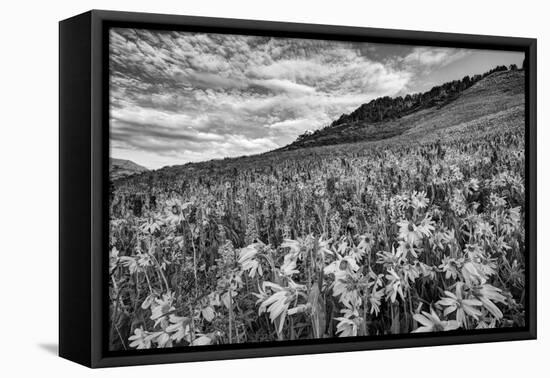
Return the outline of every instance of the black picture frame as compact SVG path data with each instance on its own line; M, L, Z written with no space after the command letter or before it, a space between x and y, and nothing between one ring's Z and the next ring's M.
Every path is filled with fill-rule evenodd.
M59 356L90 367L102 367L304 354L490 342L536 339L536 133L536 39L335 26L152 14L94 10L59 22L59 213ZM146 28L340 40L518 51L525 51L526 63L526 215L526 328L498 329L470 332L462 331L433 334L397 335L372 338L352 338L200 347L150 350L128 353L108 352L105 347L104 325L108 320L105 308L106 289L105 267L108 262L107 246L108 224L108 101L107 30L112 26L141 27Z

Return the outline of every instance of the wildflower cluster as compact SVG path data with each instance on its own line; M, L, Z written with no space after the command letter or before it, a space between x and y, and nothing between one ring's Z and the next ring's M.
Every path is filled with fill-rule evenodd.
M279 154L191 165L180 172L169 169L117 181L112 192L109 257L111 350L136 349L335 337L368 336L414 332L434 332L524 326L525 210L523 131L507 123L495 132L472 123L451 128L436 142L417 137L414 143L404 139L388 145L382 142L284 152Z

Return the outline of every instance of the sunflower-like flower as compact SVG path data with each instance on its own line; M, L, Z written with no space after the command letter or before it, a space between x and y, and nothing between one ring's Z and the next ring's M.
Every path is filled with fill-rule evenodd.
M501 294L502 290L491 285L485 282L484 284L477 286L472 289L472 292L475 298L479 299L482 303L484 308L492 314L497 320L502 318L503 314L499 308L494 304L497 303L506 304L506 297Z
M426 196L426 191L418 192L415 191L411 196L411 200L413 208L418 209L422 209L428 206L429 200Z
M396 223L399 227L399 238L404 241L412 245L418 245L422 240L424 236L431 237L434 230L435 230L434 223L430 216L426 216L418 225L411 221L406 221L406 220Z
M150 319L156 322L154 324L155 327L165 319L166 315L170 312L176 310L172 305L174 298L170 292L163 295L162 298L156 298L151 304L151 311L152 313Z
M423 234L419 231L417 226L411 221L405 221L401 221L396 224L399 226L399 238L408 243L413 245L417 245L423 239Z
M460 325L456 320L442 321L438 316L432 308L430 313L424 311L420 314L414 314L413 317L416 321L422 325L422 326L412 331L413 333L434 332L448 331L458 329Z
M354 319L350 319L345 317L338 317L333 320L339 321L338 322L336 332L336 334L340 337L346 337L357 336L358 328L356 321Z
M389 269L389 274L386 274L385 278L387 279L387 282L385 290L386 294L390 299L393 304L396 300L397 295L399 295L403 301L404 299L404 294L403 290L406 284L406 283L393 269Z
M451 279L456 280L460 263L456 260L453 258L446 256L444 256L442 262L438 267L440 269L445 273L445 278L447 279Z
M152 235L153 234L160 229L160 224L155 219L151 218L150 218L139 227L142 232L147 233Z
M138 262L136 258L131 256L120 256L119 260L123 266L128 268L130 272L130 274L133 274L137 272L140 268L138 264Z
M261 264L256 258L259 252L259 247L261 247L258 243L254 243L244 248L240 249L238 262L242 267L244 271L247 271L250 277L253 278L257 275L262 276L263 272Z
M361 303L360 291L366 286L366 281L360 274L351 274L343 271L341 275L337 273L333 288L333 296L339 298L339 301L347 307L352 306L358 307Z
M384 289L377 290L376 286L374 286L371 290L367 296L367 300L370 308L368 313L378 316L378 315L380 311L381 300L384 294Z
M443 313L444 317L456 311L456 319L460 326L464 327L467 323L467 314L477 320L482 313L479 309L483 304L480 300L473 298L464 298L463 293L463 282L457 282L455 289L455 293L448 291L443 292L447 295L436 303L445 308Z
M134 330L134 334L127 339L132 342L128 346L138 349L150 349L153 336L150 332L144 331L142 326Z
M167 223L173 224L177 224L181 222L185 219L184 215L184 211L191 205L191 202L187 202L183 203L180 199L171 199L166 202L165 215L166 215L165 219Z
M165 331L170 334L170 338L176 342L180 342L183 338L188 342L190 341L191 333L191 329L192 319L188 317L182 317L171 314L169 317L170 326L169 324L165 329Z

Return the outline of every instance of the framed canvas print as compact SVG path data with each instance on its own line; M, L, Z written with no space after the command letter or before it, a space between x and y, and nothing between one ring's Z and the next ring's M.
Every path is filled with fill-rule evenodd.
M60 356L91 367L98 367L529 339L536 338L536 40L532 39L101 11L92 11L60 22Z

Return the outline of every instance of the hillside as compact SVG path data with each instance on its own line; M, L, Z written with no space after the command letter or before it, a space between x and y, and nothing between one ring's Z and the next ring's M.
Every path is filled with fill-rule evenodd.
M425 93L392 99L386 97L374 100L361 106L349 115L344 115L327 127L299 137L296 141L280 150L292 150L300 148L366 141L382 140L417 131L428 131L452 126L492 114L523 103L524 99L524 72L520 70L507 70L500 69L490 71L486 74L444 84Z
M466 330L478 327L523 327L525 323L525 156L525 111L521 71L492 73L443 106L418 110L399 119L380 122L373 127L400 126L401 134L382 140L316 146L167 167L118 180L110 186L109 201L112 292L124 286L130 298L111 308L110 318L117 322L111 328L111 335L120 330L121 337L113 338L113 349L134 348L143 328L133 329L138 322L152 336L172 332L168 339L178 343L176 327L161 328L154 322L156 310L150 302L154 295L156 308L164 307L159 300L198 319L196 331L208 343L234 343L227 320L239 322L238 342L253 342L423 332L428 328L419 327L418 309L425 308L424 314ZM443 300L456 297L445 289L450 287L463 298L480 298L488 287L497 300L474 301L477 313L459 316L444 309ZM228 274L241 278L232 296L227 294L232 287ZM273 305L286 317L282 320L261 313L273 311ZM292 308L274 301L291 297ZM143 347L163 347L162 340L152 341ZM396 282L408 286L401 295L395 288ZM225 294L236 307L222 303ZM181 342L170 346L188 346L187 340ZM306 309L315 308L316 320ZM208 320L202 312L201 307L208 308ZM354 324L343 334L344 325Z
M111 180L116 180L124 177L149 171L148 169L133 162L129 160L110 158L110 168L109 172Z
M177 182L182 177L200 176L205 181L214 176L229 178L246 169L260 170L279 165L284 159L290 164L295 161L316 160L344 155L363 155L367 149L376 150L402 146L406 148L413 142L426 142L431 143L437 140L446 140L462 138L472 132L479 136L508 128L522 129L524 120L524 71L520 70L499 71L489 73L461 92L448 102L412 112L399 118L375 122L358 121L330 126L280 149L256 155L213 160L166 167L140 175L135 175L125 180L119 180L119 184L139 185L147 183L150 177L156 180Z

